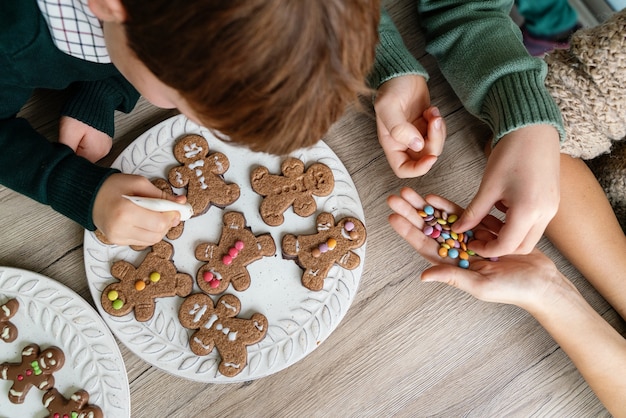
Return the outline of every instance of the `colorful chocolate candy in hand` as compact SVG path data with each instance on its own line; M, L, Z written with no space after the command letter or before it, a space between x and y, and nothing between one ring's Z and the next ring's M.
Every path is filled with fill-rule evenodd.
M463 233L456 233L452 231L452 225L459 217L455 214L448 214L447 212L436 209L427 204L422 210L418 210L418 214L424 219L425 224L423 230L424 234L436 240L440 245L438 253L443 258L458 259L458 266L462 268L469 268L470 263L469 258L476 254L468 248L468 244L473 240L473 232L469 230Z

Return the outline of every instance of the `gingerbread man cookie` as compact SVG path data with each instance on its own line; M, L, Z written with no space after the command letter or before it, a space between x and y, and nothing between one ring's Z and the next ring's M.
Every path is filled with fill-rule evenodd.
M270 234L254 235L246 225L245 216L238 212L226 212L223 216L223 226L219 244L209 243L201 243L196 247L195 254L196 259L207 262L199 268L197 275L197 282L201 290L210 294L219 294L226 290L230 282L237 291L245 291L250 286L250 276L246 266L264 256L270 256L275 254L276 248L274 241Z
M225 182L222 176L229 168L229 160L223 153L217 152L209 154L209 146L207 140L199 135L186 135L177 140L174 149L174 156L182 165L171 169L168 176L170 184L178 188L187 187L187 201L193 208L196 216L206 212L211 204L222 208L234 202L239 198L240 190L237 184Z
M56 388L52 388L43 395L42 401L44 406L48 410L50 414L47 418L103 418L102 410L97 405L88 404L89 398L89 394L84 390L79 390L71 395L70 399L66 399Z
M361 221L353 217L344 217L336 223L332 213L322 213L317 218L317 234L296 236L289 234L284 236L282 240L282 250L285 258L295 259L298 265L304 269L302 283L306 288L316 291L322 289L324 280L332 266L336 264L348 270L355 269L360 263L360 257L351 250L361 247L366 241L366 229Z
M108 313L114 316L124 316L134 309L136 320L142 322L149 320L153 316L155 309L155 298L177 296L185 297L191 293L194 281L190 275L178 272L172 260L173 252L173 246L165 241L160 241L152 247L151 251L137 268L123 260L115 262L111 268L112 275L121 281L107 285L102 293L101 302L103 309Z
M305 164L297 158L290 157L283 161L281 168L282 175L270 174L266 167L257 167L251 174L251 186L254 191L264 197L259 209L262 218L269 226L278 226L284 222L284 213L291 205L296 214L303 217L311 216L316 210L317 206L313 196L328 196L334 188L334 177L330 168L323 163L314 163L305 171Z
M0 308L0 340L7 342L12 342L17 338L18 334L18 329L10 320L15 314L19 308L19 302L15 299L10 299L4 304Z
M179 310L179 319L183 327L197 331L192 334L189 341L191 350L196 354L201 356L209 354L216 347L222 359L217 369L221 374L228 377L232 377L240 373L247 363L247 346L257 343L263 339L268 329L268 320L263 314L255 313L249 320L235 317L240 311L241 305L239 300L236 296L227 294L219 298L215 305L208 295L201 293L197 293L186 298Z
M22 359L21 363L6 363L0 364L0 377L4 380L11 380L14 382L9 391L8 397L10 401L16 404L22 404L31 387L35 387L41 390L48 390L54 386L54 378L53 373L59 370L63 365L65 360L65 356L62 350L56 347L50 347L41 352L38 344L29 344L22 351Z
M169 196L173 196L174 193L170 184L165 179L157 178L151 181L156 187L160 189L164 192ZM166 237L171 240L175 240L181 236L184 230L184 221L181 221L177 226L173 227L167 232ZM94 232L96 238L104 244L109 245L113 245L99 229ZM137 251L141 251L146 248L146 246L130 245L131 248Z

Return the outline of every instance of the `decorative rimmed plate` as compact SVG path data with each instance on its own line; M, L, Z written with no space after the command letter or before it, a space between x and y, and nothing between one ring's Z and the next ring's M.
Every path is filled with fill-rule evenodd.
M177 297L157 299L155 315L145 323L136 322L133 313L122 317L115 317L108 314L96 303L105 320L119 340L142 359L174 375L201 382L224 383L252 380L272 374L295 363L311 352L332 333L346 313L356 293L365 260L365 245L355 251L361 258L361 264L354 270L345 270L336 265L331 270L321 291L310 291L301 285L302 269L293 261L282 259L280 245L283 234L311 234L316 232L316 216L322 212L329 212L338 220L345 216L353 216L365 222L361 202L351 177L339 159L325 143L321 142L312 147L294 152L291 156L301 159L307 168L312 162L322 162L331 168L335 179L335 188L328 197L316 197L317 213L304 219L288 208L283 225L276 227L267 226L261 218L258 210L262 197L253 191L250 184L250 173L258 165L266 166L272 173L279 174L283 158L263 153L256 153L217 139L209 130L200 127L181 115L167 120L148 130L122 152L113 165L126 173L139 174L151 179L158 177L166 178L170 168L179 165L172 152L174 141L186 133L200 134L208 140L210 152L223 152L229 159L231 168L223 175L226 182L239 184L241 191L239 199L223 210L213 206L203 215L186 221L183 236L170 242L174 245L174 261L179 271L195 276L202 263L194 258L194 248L200 242L218 242L221 232L222 216L225 211L238 211L244 214L248 225L254 234L270 233L276 242L277 253L248 265L252 283L246 291L238 292L231 287L225 292L236 295L241 301L240 317L247 318L259 311L269 319L268 333L261 342L248 347L248 364L237 376L228 378L220 374L217 369L220 359L217 349L202 358L190 351L188 340L192 332L180 326L177 311L184 299ZM145 256L145 252L137 252L125 246L111 246L103 244L88 230L84 239L84 258L93 300L100 301L102 290L115 280L110 273L111 263L123 259L137 266ZM194 282L194 292L200 291Z
M10 320L18 329L18 338L9 343L0 340L0 363L15 363L21 361L22 348L31 343L38 344L42 350L50 346L56 346L63 350L66 364L55 374L55 387L67 398L81 388L89 393L89 403L99 406L106 417L130 417L130 391L125 366L117 343L101 317L87 302L76 293L62 284L45 276L29 271L7 267L0 267L0 305L15 297L19 303L19 310ZM14 404L8 400L8 392L14 382L0 379L0 417L46 417L50 415L42 403L43 391L32 387L22 404Z

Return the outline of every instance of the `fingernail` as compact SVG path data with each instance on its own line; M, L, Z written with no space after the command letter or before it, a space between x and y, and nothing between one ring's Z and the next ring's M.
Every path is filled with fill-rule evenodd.
M431 114L436 117L442 116L441 115L441 114L438 108L437 107L433 107L431 111Z
M442 126L442 119L439 118L434 121L434 125L435 129L440 130Z
M418 138L416 137L409 143L408 147L412 150L417 152L421 151L423 147L422 145L422 141Z

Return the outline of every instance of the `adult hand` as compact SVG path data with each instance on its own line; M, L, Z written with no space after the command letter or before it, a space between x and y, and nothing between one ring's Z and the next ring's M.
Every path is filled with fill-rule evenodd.
M504 136L491 152L481 184L477 193L453 228L454 232L463 232L476 226L494 207L506 213L506 222L502 227L497 238L491 241L475 240L470 247L475 252L485 257L497 257L509 254L526 254L531 252L542 236L547 226L558 210L560 195L559 177L560 167L559 141L558 133L554 127L547 125L533 125L519 129Z
M69 146L78 155L83 157L92 162L96 162L108 154L112 146L112 138L106 134L76 119L66 116L62 116L60 120L59 131L59 142Z
M388 218L393 229L433 265L422 273L421 280L426 281L438 281L460 289L483 301L513 304L532 311L541 303L550 300L553 294L554 286L562 286L571 287L571 283L563 278L552 261L538 250L533 250L529 255L514 255L501 257L496 262L472 256L469 269L459 268L455 260L440 257L437 252L440 245L432 238L423 234L424 220L416 211L430 205L450 213L463 214L462 208L443 198L435 195L428 195L425 199L410 188L402 188L399 196L393 195L388 197L387 203L394 212ZM503 223L493 216L488 216L474 231L475 235L487 241L493 240L503 227Z
M120 173L116 173L107 178L98 193L94 204L93 215L94 224L106 237L109 242L120 245L136 245L145 246L152 245L161 240L169 230L180 222L180 215L177 211L157 212L142 208L121 196L123 195L138 196L167 199L180 203L186 203L186 196L170 196L155 186L145 177Z
M378 138L393 171L399 178L409 178L424 175L430 170L443 150L446 134L446 127L438 109L430 106L430 97L425 78L417 75L407 75L391 79L382 84L377 93L374 105L376 116Z

